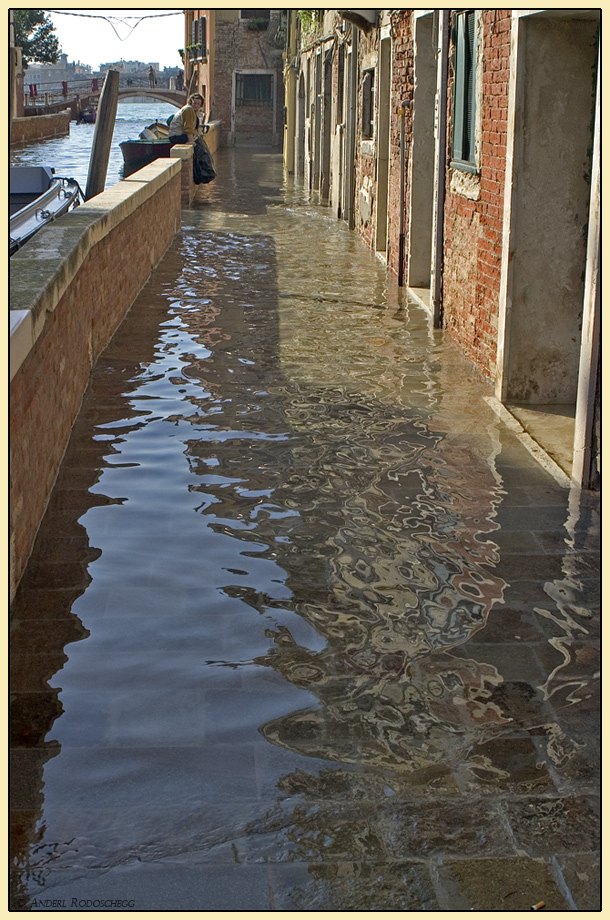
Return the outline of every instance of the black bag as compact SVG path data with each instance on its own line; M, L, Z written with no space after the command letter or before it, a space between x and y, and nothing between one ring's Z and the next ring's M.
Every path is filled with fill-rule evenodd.
M196 137L194 145L193 170L193 178L195 184L204 184L212 181L216 177L216 173L213 162L212 156L206 143L201 137Z

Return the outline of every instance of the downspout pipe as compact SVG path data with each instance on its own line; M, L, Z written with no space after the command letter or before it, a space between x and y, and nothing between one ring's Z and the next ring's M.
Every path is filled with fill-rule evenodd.
M449 10L444 9L440 11L439 36L439 56L437 72L437 124L436 147L436 180L434 222L433 267L431 282L431 294L434 328L442 328L442 288L444 253L444 221L447 138L447 93L449 30Z
M347 127L345 175L346 179L345 188L345 216L349 229L355 229L355 204L354 200L355 178L355 150L358 76L358 28L352 24L351 31L351 49L349 79L349 106Z
M405 123L406 111L410 106L409 101L402 101L400 111L400 178L399 201L399 239L398 262L398 287L404 287L405 259L405 190L406 152Z

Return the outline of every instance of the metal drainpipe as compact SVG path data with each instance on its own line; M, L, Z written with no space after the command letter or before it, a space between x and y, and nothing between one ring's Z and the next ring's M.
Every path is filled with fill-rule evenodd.
M441 10L440 30L437 96L438 111L437 116L436 184L434 224L434 257L432 283L433 326L439 329L442 325L442 294L444 234L445 172L446 172L447 94L449 27L449 10Z
M358 72L358 28L352 24L352 44L349 77L349 106L346 145L346 164L345 175L346 179L345 200L345 216L349 229L355 229L355 209L354 205L355 175L355 150Z
M398 286L403 288L404 284L405 231L404 229L405 219L405 179L406 157L405 126L405 116L406 110L409 106L408 101L402 101L400 111L400 180L399 203L399 221Z
M342 207L344 192L344 162L345 146L344 142L345 122L343 122L337 125L337 129L339 133L339 152L338 161L339 165L338 174L338 184L339 192L337 208L337 218L342 219Z

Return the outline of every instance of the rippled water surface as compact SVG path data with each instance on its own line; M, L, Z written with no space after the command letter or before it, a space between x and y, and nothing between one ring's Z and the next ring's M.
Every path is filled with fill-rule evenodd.
M92 146L96 125L71 122L69 135L10 147L10 166L48 166L54 168L56 175L77 179L84 192L86 187ZM169 116L176 113L177 108L167 103L149 101L145 103L119 103L109 156L105 188L111 187L123 178L123 157L119 146L122 141L137 138L144 127L157 120L165 122Z
M220 151L217 180L183 216L183 229L96 366L17 605L15 630L17 807L13 834L15 903L34 909L32 899L132 898L136 909L338 910L525 909L542 897L564 909L568 873L595 849L597 538L595 502L561 488L538 465L482 399L493 391L432 324L424 310L404 300L383 267L332 213L283 180L279 155ZM464 867L483 856L488 861L479 887Z

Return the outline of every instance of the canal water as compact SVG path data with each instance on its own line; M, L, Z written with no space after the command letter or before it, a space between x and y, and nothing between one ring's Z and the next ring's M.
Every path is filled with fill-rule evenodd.
M76 179L83 190L86 189L90 158L95 129L95 125L70 122L70 135L21 145L15 145L10 147L10 166L39 165L53 167L57 175ZM177 108L167 103L148 101L144 103L118 103L116 119L109 158L105 188L110 187L122 179L123 159L119 144L123 141L137 138L144 127L156 121L165 122L169 116L177 113Z
M410 303L357 236L283 174L280 154L234 148L216 154L218 177L183 214L183 228L95 367L13 614L12 902L14 909L239 910L526 910L543 899L548 909L595 909L597 890L599 573L598 507L595 497L565 489L540 467L484 400L492 390L418 305Z

